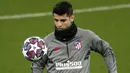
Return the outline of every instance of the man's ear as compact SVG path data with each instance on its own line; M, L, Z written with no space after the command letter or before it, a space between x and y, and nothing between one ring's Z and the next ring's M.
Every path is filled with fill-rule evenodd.
M70 15L72 16L70 18L72 23L74 20L74 15Z

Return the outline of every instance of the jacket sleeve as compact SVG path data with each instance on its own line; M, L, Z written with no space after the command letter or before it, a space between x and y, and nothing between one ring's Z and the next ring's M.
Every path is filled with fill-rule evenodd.
M31 73L43 73L43 70L46 64L47 60L47 55L43 56L39 61L33 62L32 61L31 68Z
M107 65L108 73L117 73L116 60L114 53L112 49L109 44L105 41L99 38L96 34L91 31L90 30L92 39L92 45L91 49L96 52L97 52L103 56L105 61L106 67Z

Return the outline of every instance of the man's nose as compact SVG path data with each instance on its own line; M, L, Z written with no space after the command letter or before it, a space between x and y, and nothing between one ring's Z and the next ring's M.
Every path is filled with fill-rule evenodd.
M59 28L60 27L62 26L62 23L60 21L57 23Z

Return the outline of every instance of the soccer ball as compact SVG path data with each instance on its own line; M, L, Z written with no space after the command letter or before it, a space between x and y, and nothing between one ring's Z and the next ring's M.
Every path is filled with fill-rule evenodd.
M40 59L40 58L46 54L47 54L47 48L44 40L37 36L33 36L28 38L24 41L24 43L22 49L23 56L28 60L31 61L36 61Z

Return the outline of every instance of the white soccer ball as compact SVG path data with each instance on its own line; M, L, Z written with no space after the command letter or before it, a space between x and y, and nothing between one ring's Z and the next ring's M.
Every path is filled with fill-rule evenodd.
M22 48L22 52L25 58L30 61L36 61L40 59L40 58L46 54L47 54L47 48L44 40L37 36L33 36L28 38L24 41L24 43Z

